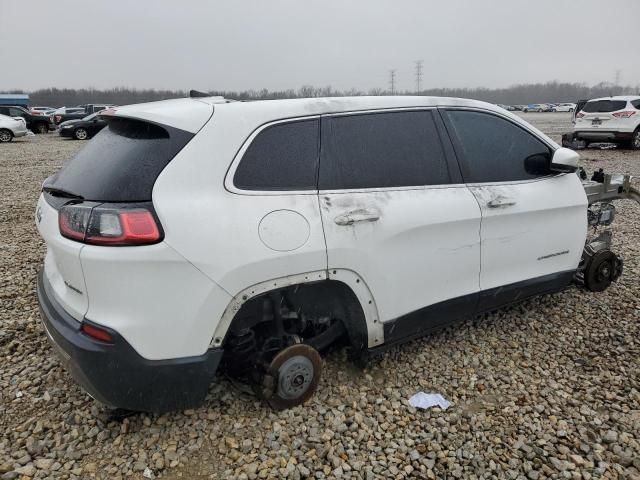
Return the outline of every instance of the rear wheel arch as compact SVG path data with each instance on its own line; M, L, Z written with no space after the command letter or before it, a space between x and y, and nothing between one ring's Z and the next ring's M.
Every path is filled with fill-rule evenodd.
M308 301L309 308L318 314L323 311L342 321L346 329L350 344L354 351L364 352L369 348L382 344L384 340L383 327L378 315L376 304L366 284L356 273L349 270L334 269L328 272L323 270L274 279L252 286L238 293L228 305L215 330L210 346L219 347L224 345L228 334L242 317L242 309L250 302L280 292L294 296L293 303L300 302L300 308L305 314L303 303Z

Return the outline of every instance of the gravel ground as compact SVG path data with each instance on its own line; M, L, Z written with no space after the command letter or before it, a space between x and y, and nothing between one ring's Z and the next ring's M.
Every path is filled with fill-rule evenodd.
M441 332L391 350L363 371L350 365L341 350L329 355L318 393L306 406L275 413L222 378L211 389L205 405L199 409L162 415L137 415L120 422L103 420L102 408L81 391L59 364L39 324L34 284L44 251L32 221L40 184L83 144L47 134L0 145L0 439L0 478L264 478L526 478L640 478L640 395L639 391L640 317L640 206L620 201L615 226L616 249L625 257L625 271L620 281L607 291L596 295L573 288L450 327ZM614 150L583 150L582 162L589 172L596 168L640 175L640 153ZM416 391L439 392L453 403L449 410L416 411L406 401ZM567 114L524 114L525 118L556 137L567 128Z

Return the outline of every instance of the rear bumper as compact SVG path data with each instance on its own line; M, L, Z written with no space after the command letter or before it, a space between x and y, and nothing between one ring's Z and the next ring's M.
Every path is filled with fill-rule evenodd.
M47 279L41 270L38 276L37 291L42 321L48 337L65 366L74 378L93 398L110 407L139 411L160 412L196 407L203 402L223 354L223 349L209 349L204 355L170 360L149 360L141 357L125 339L114 330L108 328L114 339L113 345L94 340L80 332L80 323L72 317L56 302Z
M587 130L585 131L574 131L574 137L580 139L584 140L597 141L630 141L634 132L606 131L597 130L591 131Z

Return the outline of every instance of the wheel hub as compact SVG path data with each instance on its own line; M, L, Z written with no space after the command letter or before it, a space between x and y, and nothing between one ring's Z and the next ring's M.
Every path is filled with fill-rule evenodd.
M294 356L286 361L279 369L278 395L287 399L294 399L299 397L304 394L310 385L313 378L314 372L313 365L309 359L303 356Z
M303 403L312 396L318 384L322 369L322 362L319 353L309 345L297 344L286 348L279 352L270 363L268 370L268 377L273 379L273 392L268 400L273 407L279 409L289 408Z

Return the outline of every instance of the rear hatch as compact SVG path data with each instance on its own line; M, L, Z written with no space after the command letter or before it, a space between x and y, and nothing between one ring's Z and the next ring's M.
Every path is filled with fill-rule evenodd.
M627 100L609 99L589 100L584 106L580 112L576 114L575 121L575 131L594 131L598 130L607 131L618 131L623 130L628 123L628 119L621 115L626 109L627 105Z
M112 242L96 243L88 234L95 212L101 212L100 222L117 216L118 211L135 212L146 210L155 216L151 202L153 185L163 169L211 117L214 107L206 102L187 99L129 106L108 111L104 117L109 124L57 173L45 180L36 213L37 227L47 246L44 268L45 275L51 284L56 299L67 312L80 321L88 310L90 295L86 288L80 257L81 251L86 243L108 245L103 248L116 248L118 237L102 237ZM114 228L103 222L94 228Z

